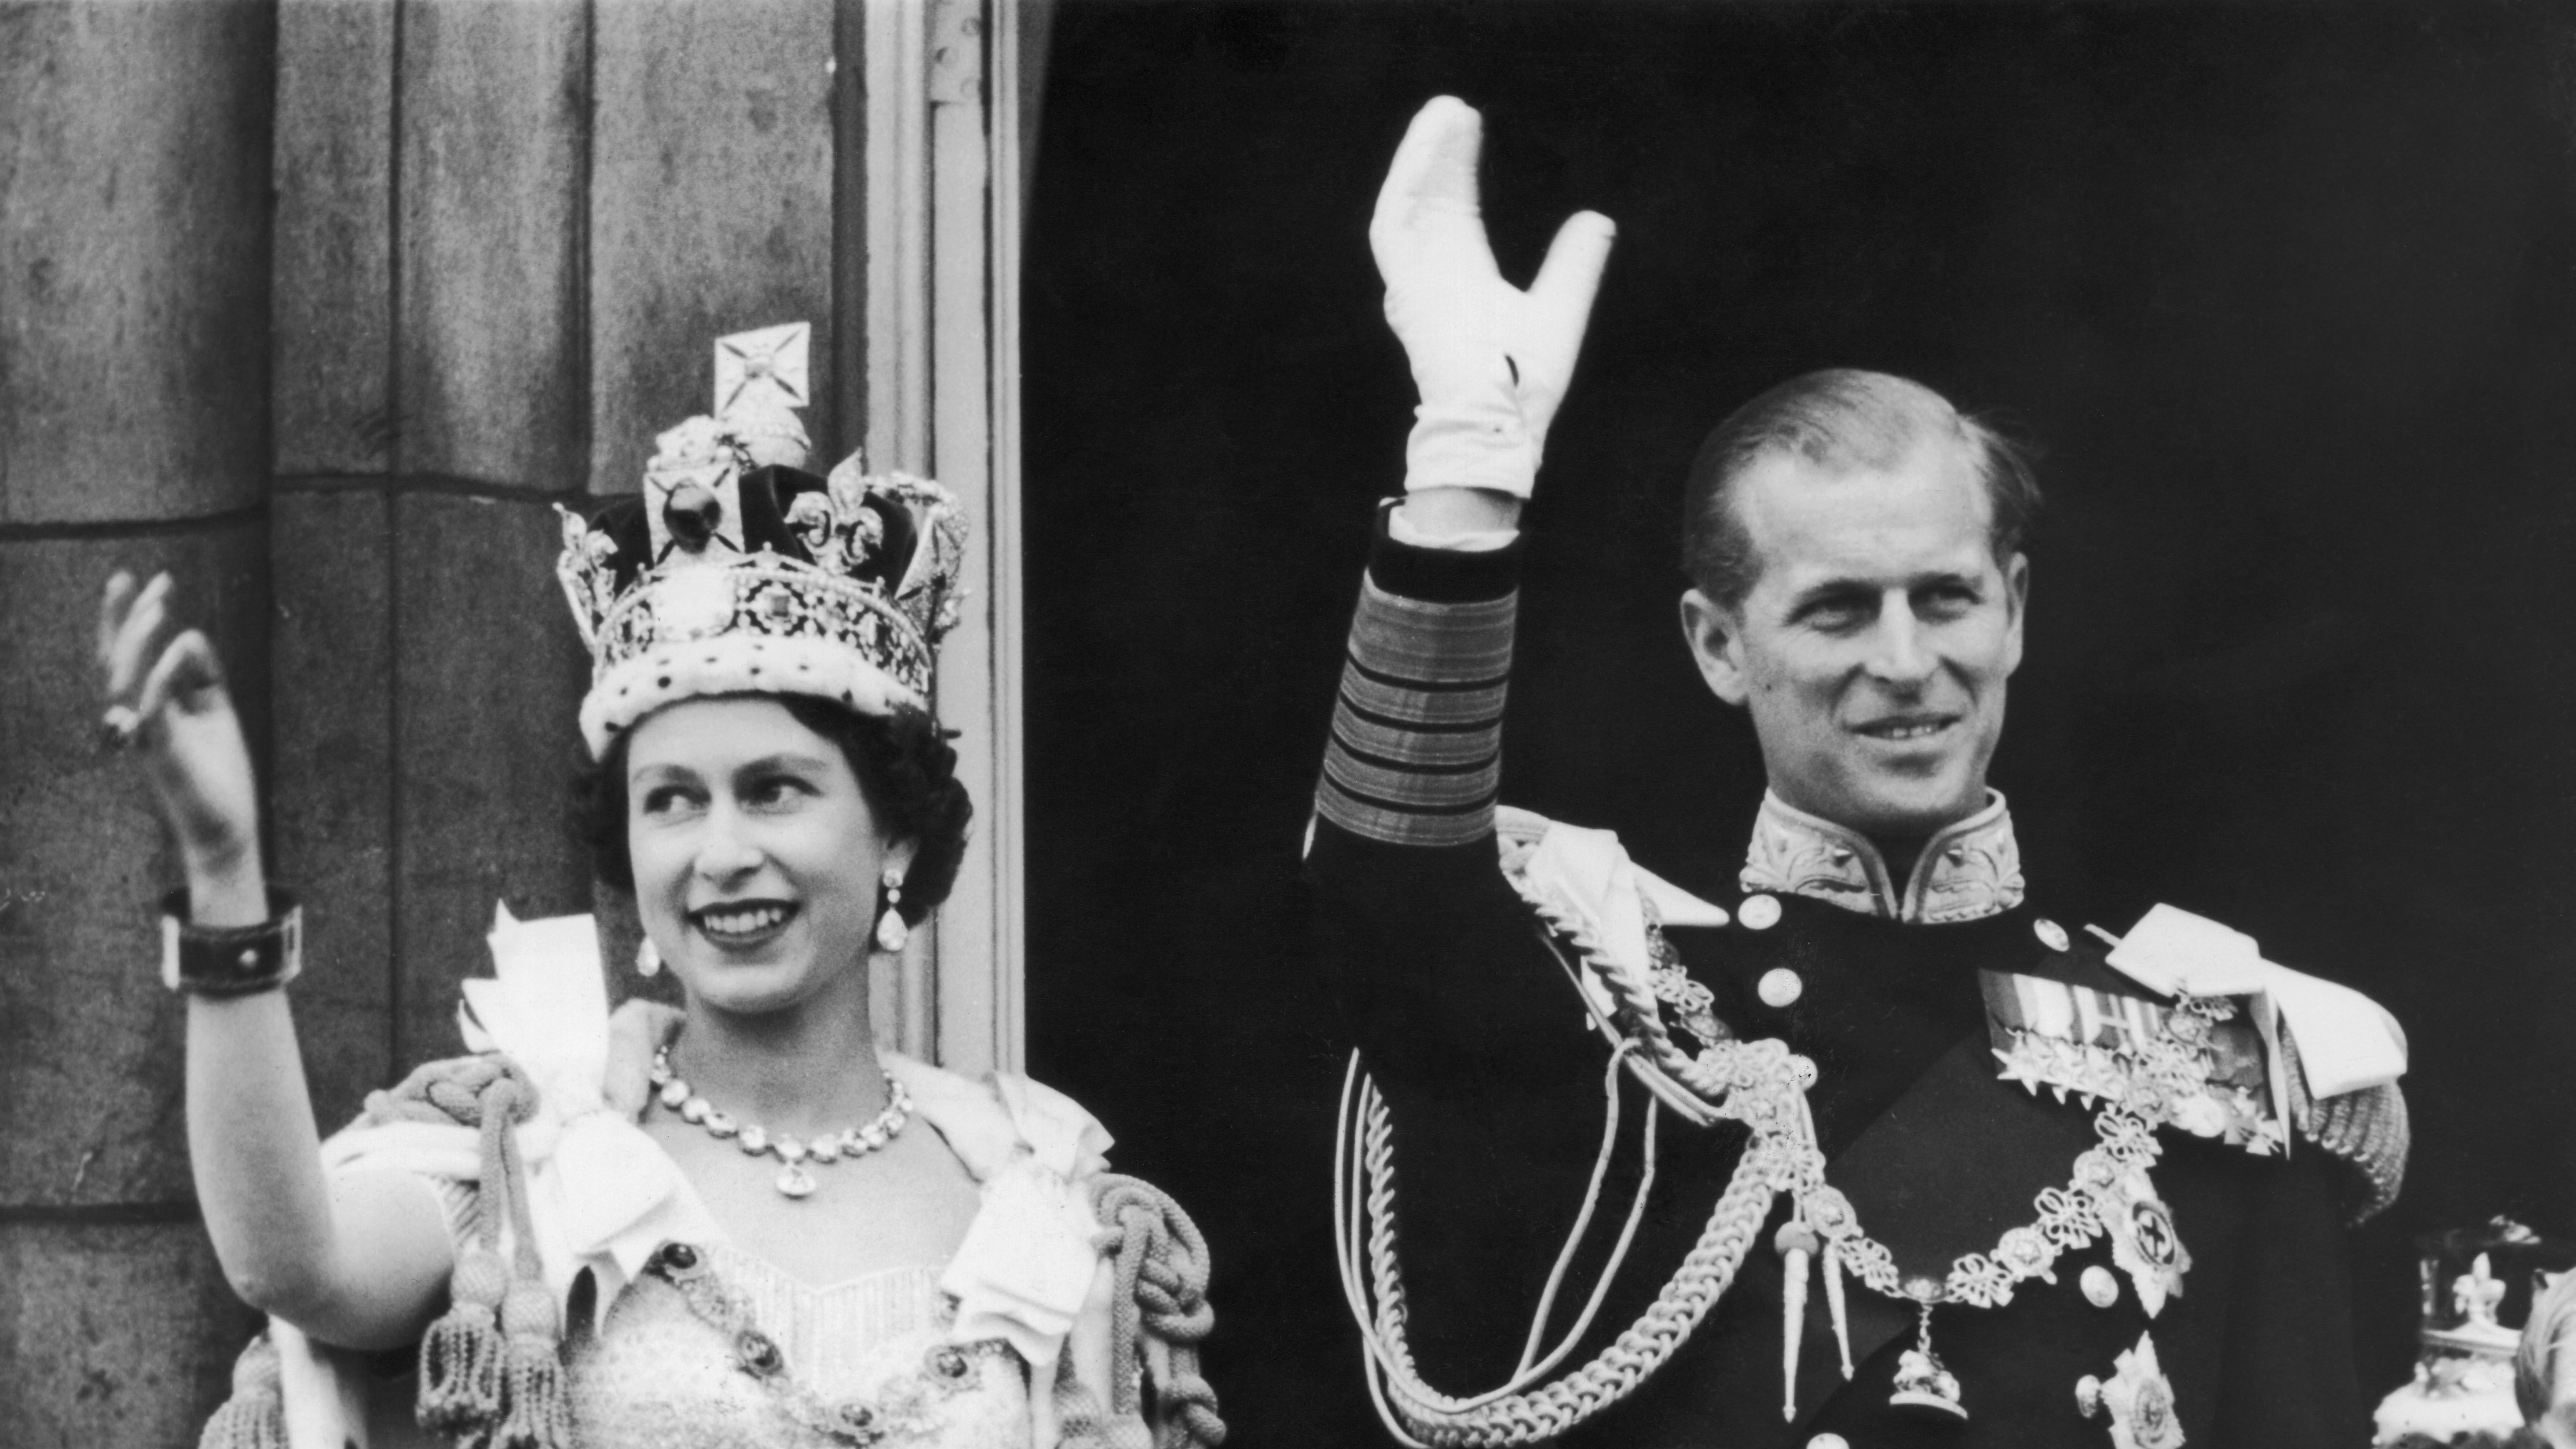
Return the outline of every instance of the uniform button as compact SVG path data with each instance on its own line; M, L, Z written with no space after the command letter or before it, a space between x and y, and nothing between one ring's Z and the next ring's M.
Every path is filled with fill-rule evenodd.
M1806 1449L1849 1449L1848 1441L1839 1434L1828 1432L1813 1436L1807 1443Z
M2033 923L2033 930L2038 939L2053 952L2062 952L2069 950L2070 940L2065 929L2054 921L2046 918L2036 918Z
M2119 1289L2117 1278L2110 1269L2097 1264L2086 1268L2080 1276L2080 1287L2085 1298L2096 1308L2108 1309L2118 1301Z
M1777 923L1781 916L1781 907L1777 898L1768 894L1755 894L1745 898L1738 907L1738 919L1748 929L1759 931L1768 929Z
M2080 1414L2087 1419L2097 1417L2105 1406L2103 1400L2103 1383L2097 1376L2088 1374L2079 1379L2075 1387L2075 1395Z
M1803 993L1803 981L1796 972L1784 967L1771 969L1758 980L1757 989L1759 997L1765 1004L1775 1008L1785 1008L1798 1000Z

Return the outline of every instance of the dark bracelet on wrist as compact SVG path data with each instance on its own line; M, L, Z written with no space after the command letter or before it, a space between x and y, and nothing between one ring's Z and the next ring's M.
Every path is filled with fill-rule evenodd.
M210 997L233 997L278 989L301 973L302 908L289 892L272 886L267 892L270 919L254 925L238 927L206 927L189 922L190 897L185 888L171 892L161 901L164 984L172 990Z

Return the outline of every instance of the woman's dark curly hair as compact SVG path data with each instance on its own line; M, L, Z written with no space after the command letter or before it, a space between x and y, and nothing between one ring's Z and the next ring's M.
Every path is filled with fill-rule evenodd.
M889 839L917 843L897 910L908 923L918 924L953 888L973 809L965 787L955 779L956 756L946 732L923 710L903 706L887 717L860 714L824 698L794 694L762 694L755 697L775 700L804 726L837 744L850 765L872 814ZM628 840L627 747L632 731L620 732L601 760L580 770L573 782L574 823L592 852L595 873L602 882L631 897L634 883Z

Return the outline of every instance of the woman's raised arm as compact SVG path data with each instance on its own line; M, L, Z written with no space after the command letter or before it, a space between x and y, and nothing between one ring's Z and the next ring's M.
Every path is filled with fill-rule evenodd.
M395 1171L326 1175L286 993L268 988L231 996L188 992L186 1097L191 1160L200 1207L227 1278L245 1300L328 1342L363 1348L391 1346L414 1338L442 1304L452 1252L440 1203L426 1182ZM103 729L138 755L186 871L188 924L200 929L254 928L269 920L271 907L260 856L255 782L247 748L214 651L202 632L187 629L165 643L171 582L165 573L142 587L121 571L106 584L97 647L108 703Z

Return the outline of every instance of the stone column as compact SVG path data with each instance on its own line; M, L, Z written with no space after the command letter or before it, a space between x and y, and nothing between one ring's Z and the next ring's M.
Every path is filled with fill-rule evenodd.
M0 1438L23 1445L189 1443L252 1324L222 1282L197 1221L183 1138L180 1005L159 985L153 899L173 874L141 779L93 742L98 707L92 649L99 588L113 568L173 573L179 614L207 629L224 657L257 751L268 736L269 204L275 10L254 0L72 0L0 6L0 608L0 1104Z

